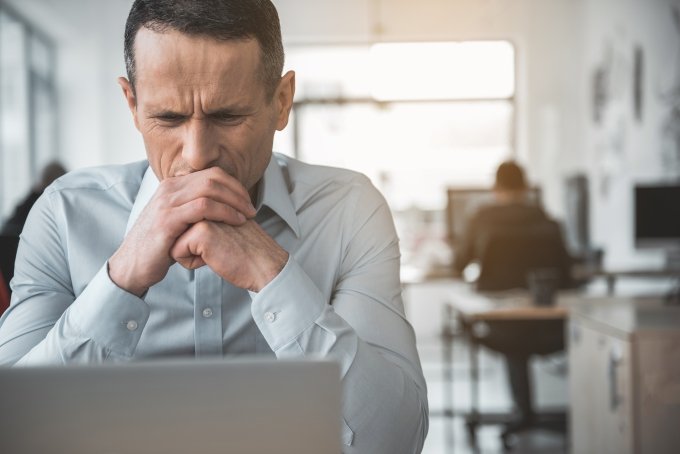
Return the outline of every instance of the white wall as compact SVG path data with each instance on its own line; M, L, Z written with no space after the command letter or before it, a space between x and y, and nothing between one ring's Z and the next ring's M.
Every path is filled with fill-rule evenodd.
M587 85L578 93L588 102L581 114L585 121L583 132L586 142L585 155L580 158L565 155L562 160L566 167L583 169L589 174L592 185L592 239L606 249L606 263L612 267L623 267L647 265L662 265L663 251L635 250L633 238L633 187L636 182L655 182L680 177L680 155L664 137L662 131L670 106L663 98L674 88L680 91L680 31L673 24L671 5L680 8L680 0L599 0L586 2L584 12L587 20L583 32L586 37L579 77ZM608 67L610 76L607 85L608 99L600 123L596 124L592 118L593 73L597 67ZM633 56L635 46L641 46L644 55L642 120L638 121L634 115L633 100Z

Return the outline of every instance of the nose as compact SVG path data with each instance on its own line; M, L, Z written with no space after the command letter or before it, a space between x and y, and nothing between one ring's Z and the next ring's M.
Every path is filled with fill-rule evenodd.
M206 169L215 165L219 156L219 146L214 133L205 119L191 119L185 126L182 154L183 160L195 171Z

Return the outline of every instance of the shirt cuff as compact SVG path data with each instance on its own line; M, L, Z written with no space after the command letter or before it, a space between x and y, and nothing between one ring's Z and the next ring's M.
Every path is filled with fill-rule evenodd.
M149 316L150 310L147 304L140 298L118 287L108 276L108 262L97 273L82 293L69 308L69 319L82 334L110 351L127 356L132 356L135 350Z
M289 260L281 272L259 292L249 292L252 300L251 311L254 320L270 347L275 352L295 339L312 325L321 315L328 305L322 294L310 278L293 257L289 254Z

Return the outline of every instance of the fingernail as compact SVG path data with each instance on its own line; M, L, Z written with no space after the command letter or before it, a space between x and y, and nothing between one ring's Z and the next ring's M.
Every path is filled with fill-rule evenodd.
M241 213L239 211L237 214L237 218L238 218L240 222L245 222L247 218Z

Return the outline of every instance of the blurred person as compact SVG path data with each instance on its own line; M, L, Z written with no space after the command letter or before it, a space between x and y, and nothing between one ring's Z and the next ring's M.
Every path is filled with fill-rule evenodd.
M536 201L530 200L524 169L514 161L507 161L500 164L497 170L493 189L494 195L494 202L480 208L469 220L461 242L454 251L454 274L459 277L468 264L474 260L481 260L490 232L517 231L536 232L540 226L554 224L558 237L556 242L559 246L556 256L560 257L560 268L568 265L568 255L562 238L556 225ZM543 355L558 352L564 348L563 332L562 324L520 320L488 324L488 331L483 338L476 339L483 345L505 355L508 374L508 380L517 416L516 420L509 424L503 434L513 433L530 427L535 421L536 415L533 407L531 377L529 366L530 357L535 354ZM509 257L503 262L516 262L517 267L522 267L523 259L519 257ZM566 280L561 273L559 286L568 285L568 271L565 271ZM521 286L528 285L525 280ZM482 271L485 263L481 263Z
M10 299L8 290L2 273L0 273L0 316L9 306Z
M527 228L547 221L549 218L540 205L529 200L528 189L523 168L513 161L507 161L500 164L497 170L493 190L494 202L480 208L472 217L467 225L460 244L456 246L453 269L456 274L460 276L469 263L476 259L481 259L485 238L488 230L503 228Z
M124 46L128 78L118 79L134 123L144 139L147 161L75 171L56 182L36 202L22 235L16 265L11 306L0 321L0 364L16 366L116 362L156 357L258 354L281 358L319 356L335 359L341 366L343 389L342 439L345 453L409 453L421 451L428 426L426 387L416 349L414 331L405 318L400 288L398 240L387 203L365 176L346 170L309 165L272 152L274 132L286 127L293 102L295 73L282 74L284 57L277 11L270 0L135 0L126 22Z
M57 179L66 173L66 169L58 162L54 161L45 166L42 172L40 181L33 187L31 191L16 207L13 213L3 226L0 235L19 236L23 228L29 213L33 205L38 199L45 189Z

